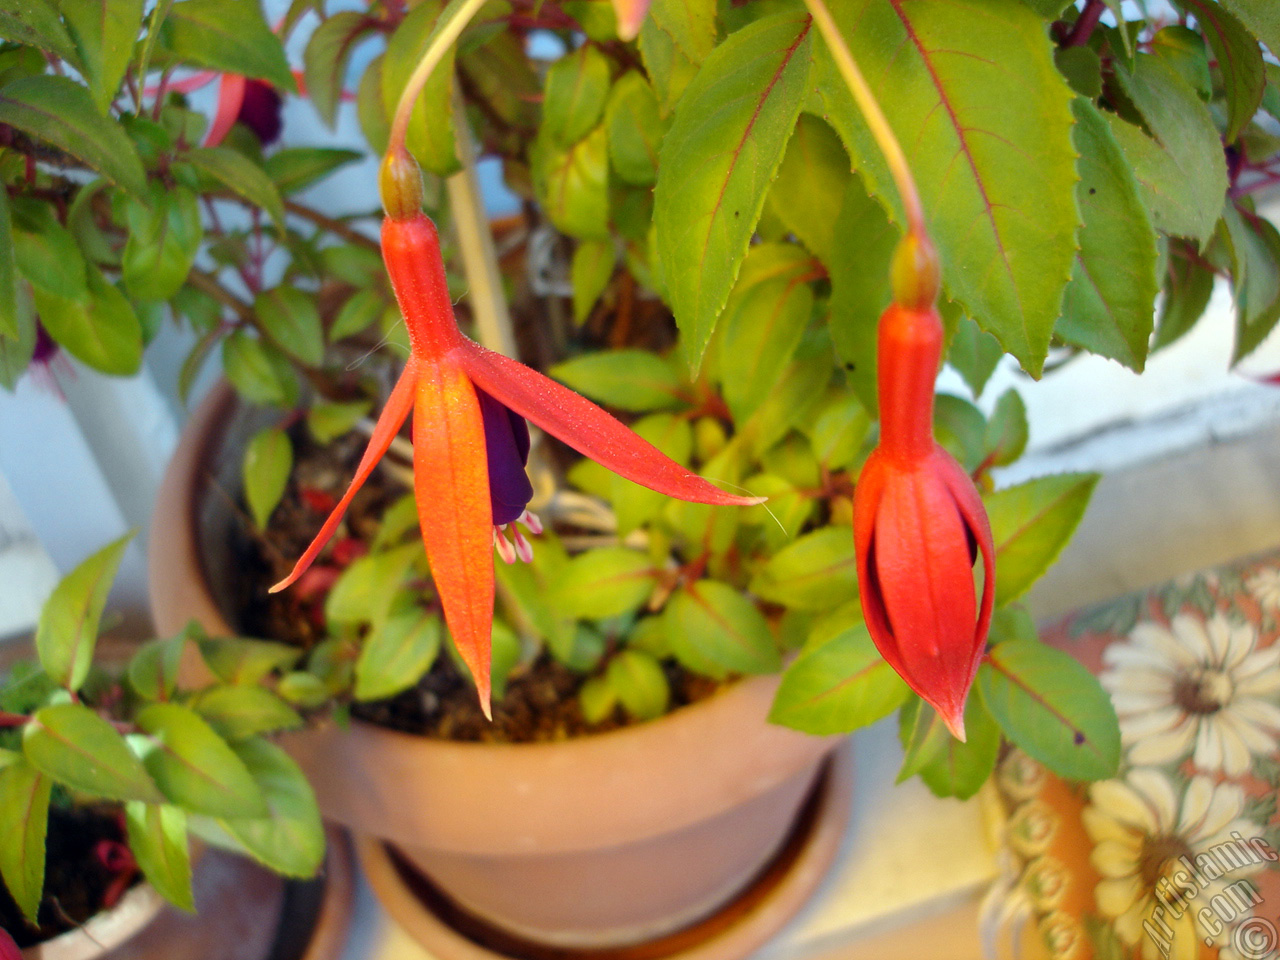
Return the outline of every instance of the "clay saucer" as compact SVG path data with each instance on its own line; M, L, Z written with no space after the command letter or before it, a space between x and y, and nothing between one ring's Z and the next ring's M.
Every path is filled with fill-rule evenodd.
M573 949L539 944L517 936L465 911L385 842L372 837L357 838L356 851L365 874L389 917L437 960L735 960L751 953L779 931L808 901L833 865L852 810L853 764L851 744L847 739L828 759L788 839L778 853L737 897L698 923L659 939L631 946L597 949Z

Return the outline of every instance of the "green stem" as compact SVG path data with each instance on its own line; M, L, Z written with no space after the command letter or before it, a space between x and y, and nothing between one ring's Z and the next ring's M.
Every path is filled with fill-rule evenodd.
M388 143L387 154L394 154L404 150L408 123L414 104L432 73L473 17L487 0L452 0L439 19L428 43L426 51L411 75L399 100L392 122Z
M872 135L884 156L903 203L907 219L908 231L924 240L927 236L919 195L903 150L823 0L804 0L831 52L837 68L849 89Z
M457 153L463 169L448 178L446 184L469 291L468 300L475 320L478 340L485 347L508 356L516 356L516 347L511 320L502 286L501 276L475 169L476 152L459 97L455 99Z

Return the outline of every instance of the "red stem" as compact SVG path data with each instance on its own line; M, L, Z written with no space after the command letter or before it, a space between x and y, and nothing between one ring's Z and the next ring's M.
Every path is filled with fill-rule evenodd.
M1105 8L1105 0L1088 0L1085 7L1080 15L1063 45L1065 47L1080 46L1087 43Z

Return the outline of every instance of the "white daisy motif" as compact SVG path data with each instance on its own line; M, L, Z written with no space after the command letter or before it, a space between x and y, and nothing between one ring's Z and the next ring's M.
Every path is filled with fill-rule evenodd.
M1094 845L1090 860L1103 879L1096 885L1095 898L1100 914L1113 921L1116 935L1131 948L1140 945L1143 960L1196 960L1202 942L1229 942L1230 928L1205 929L1199 924L1197 906L1208 902L1227 886L1261 869L1261 864L1245 858L1225 862L1218 852L1234 845L1233 835L1258 836L1258 827L1242 816L1245 798L1239 783L1214 783L1208 776L1193 776L1181 798L1165 773L1153 768L1134 768L1124 778L1096 783L1090 787L1090 804L1082 813L1083 823Z
M1099 678L1114 702L1129 762L1135 765L1161 765L1176 762L1191 753L1197 768L1239 776L1250 770L1253 756L1271 754L1277 749L1280 709L1275 702L1280 691L1280 644L1257 650L1258 633L1252 626L1217 615L1205 622L1192 615L1179 614L1168 627L1153 622L1140 623L1131 631L1128 642L1111 644L1103 654L1108 670Z
M1267 566L1257 571L1246 580L1246 588L1263 609L1273 612L1280 612L1280 568Z

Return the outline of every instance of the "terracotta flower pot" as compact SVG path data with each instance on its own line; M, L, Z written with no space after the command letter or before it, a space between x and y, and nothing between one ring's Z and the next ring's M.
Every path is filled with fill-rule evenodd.
M522 936L564 946L617 945L653 938L694 922L740 891L780 847L834 739L811 737L766 723L776 678L754 678L653 722L560 743L501 745L446 742L416 737L355 721L346 731L331 726L289 735L282 742L308 773L325 815L361 833L387 839L463 907ZM152 608L158 631L168 634L195 617L210 633L230 632L203 569L199 513L236 401L224 386L205 400L188 425L158 497L150 551Z

